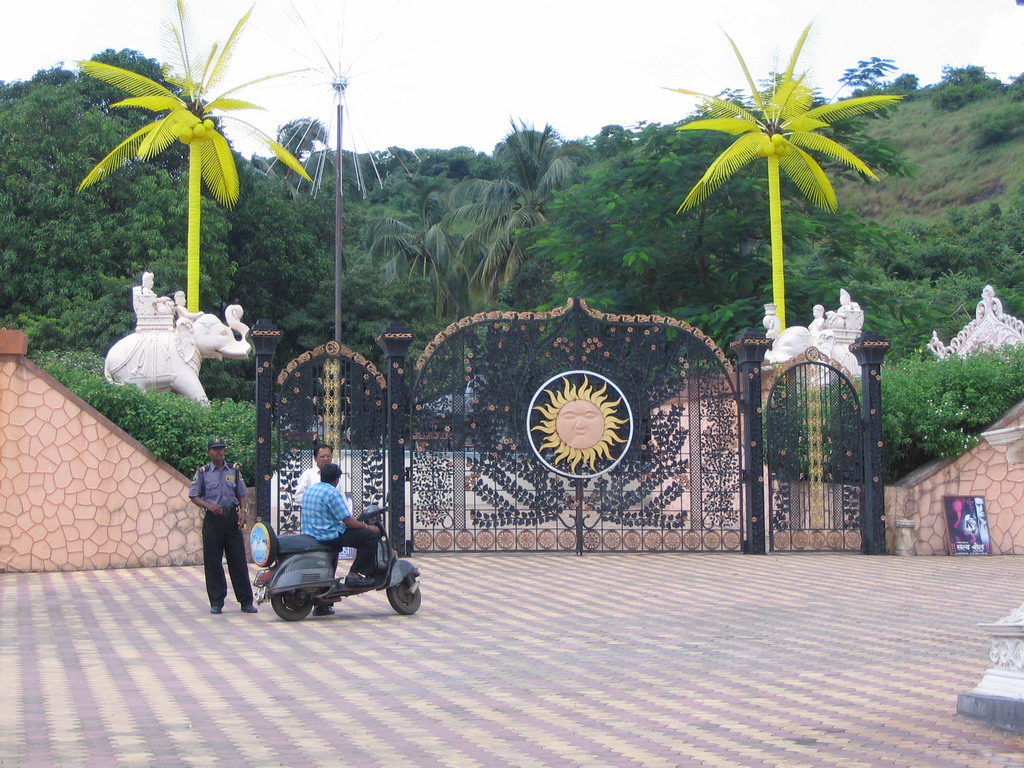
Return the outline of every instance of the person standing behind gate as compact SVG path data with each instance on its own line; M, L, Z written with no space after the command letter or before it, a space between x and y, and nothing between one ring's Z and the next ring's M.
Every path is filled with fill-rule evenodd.
M320 482L320 473L322 468L333 461L333 450L330 445L320 444L314 449L314 466L304 471L299 478L292 496L293 500L293 506L301 508L304 494L307 489Z
M205 511L202 529L205 579L212 614L221 614L227 593L227 586L221 559L226 558L234 593L244 613L257 613L245 558L245 550L241 531L246 523L247 490L238 464L228 465L225 461L225 442L220 438L210 438L207 452L210 462L197 469L189 492L190 501Z

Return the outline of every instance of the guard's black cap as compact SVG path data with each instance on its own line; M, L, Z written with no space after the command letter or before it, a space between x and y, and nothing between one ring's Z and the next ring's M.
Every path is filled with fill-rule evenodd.
M225 448L226 444L223 438L216 437L208 439L208 450L216 448Z

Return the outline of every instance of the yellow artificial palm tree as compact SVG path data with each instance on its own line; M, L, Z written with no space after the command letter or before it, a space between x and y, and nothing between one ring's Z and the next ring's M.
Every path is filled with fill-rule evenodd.
M261 108L254 104L229 96L242 88L282 75L267 76L236 87L210 99L209 93L223 81L231 57L252 10L242 16L224 46L214 43L208 50L198 51L193 41L183 0L176 0L176 19L167 24L166 39L172 45L174 62L164 64L164 79L180 90L180 95L146 77L122 68L95 61L79 62L82 72L127 92L132 96L110 106L136 107L166 113L126 138L95 166L80 184L79 190L86 188L111 174L135 158L147 160L161 153L177 140L189 147L188 185L187 298L189 311L199 312L201 181L205 181L216 200L231 208L239 197L239 178L231 148L213 118L216 113ZM310 181L300 163L281 145L253 126L232 117L250 134L259 139L288 167ZM218 115L218 122L228 116Z
M718 156L679 207L677 213L698 205L741 168L760 157L767 158L768 169L773 298L782 329L786 328L780 170L785 171L811 203L832 211L837 209L835 192L827 176L818 163L806 150L817 152L846 164L872 179L877 180L873 172L852 152L834 140L816 132L836 121L878 110L899 101L900 95L874 95L814 106L814 91L806 81L807 72L796 73L797 60L813 25L804 28L784 73L772 73L770 86L762 92L758 90L734 41L726 35L738 59L753 97L754 107L750 110L734 102L683 89L671 89L683 94L702 97L704 110L710 117L685 124L678 130L716 130L740 137Z

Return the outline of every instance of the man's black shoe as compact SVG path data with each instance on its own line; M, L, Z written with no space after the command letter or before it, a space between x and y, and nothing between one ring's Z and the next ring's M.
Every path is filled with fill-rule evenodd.
M211 614L221 614L222 612L222 607L220 606L211 606L210 611Z
M313 609L312 616L327 616L334 615L335 612L333 608L329 606L318 606Z
M345 585L352 588L360 588L373 586L374 582L373 578L354 576L347 576L345 579Z
M252 603L241 606L241 612L253 614L254 613L258 613L258 609Z

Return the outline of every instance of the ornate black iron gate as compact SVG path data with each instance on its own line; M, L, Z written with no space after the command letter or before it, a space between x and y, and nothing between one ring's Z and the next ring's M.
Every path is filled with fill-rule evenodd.
M845 373L822 357L812 348L808 357L784 369L776 376L766 404L767 459L769 477L769 544L773 551L847 550L860 552L864 546L863 530L865 518L864 495L863 423L859 395Z
M739 412L734 369L711 340L687 324L666 317L608 315L588 309L582 301L570 300L566 307L547 313L486 313L456 323L431 342L416 366L411 419L411 530L416 551L638 551L739 551L742 547Z
M326 444L334 449L334 462L340 465L344 473L339 488L350 496L354 509L359 510L369 501L383 498L385 491L386 407L385 378L366 358L332 341L294 358L277 377L276 428L278 477L276 498L278 531L282 533L296 532L300 524L297 508L301 500L294 498L296 484L303 471L314 466L313 453L317 444Z
M711 340L685 323L658 316L617 316L589 310L582 301L548 313L489 313L458 321L430 343L417 364L412 399L406 396L405 356L412 338L409 329L392 324L377 339L387 358L386 378L362 357L331 341L291 361L277 378L278 396L274 397L271 359L283 331L262 319L251 329L256 353L257 424L257 517L275 522L283 532L296 528L293 489L319 441L333 446L355 506L386 493L391 537L421 551L745 551L829 549L860 549L867 554L885 554L881 366L890 343L867 331L850 348L861 367L860 405L848 377L824 360L801 359L779 374L762 420L761 364L770 343L761 331L745 331L731 345L739 359L738 374ZM769 479L765 482L762 426L767 426ZM764 495L767 484L770 512L766 525ZM406 503L407 470L411 495Z

